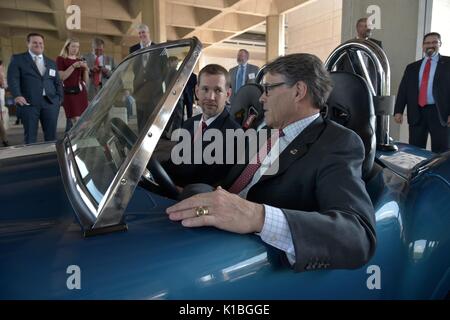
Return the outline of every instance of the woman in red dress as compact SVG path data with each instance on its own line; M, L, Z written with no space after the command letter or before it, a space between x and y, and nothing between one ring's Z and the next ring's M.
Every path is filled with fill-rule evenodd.
M58 71L64 87L64 97L63 106L67 117L73 124L77 121L88 105L87 92L86 88L89 77L89 69L85 61L80 58L80 52L79 50L80 44L78 40L69 38L66 42L60 54L56 60Z

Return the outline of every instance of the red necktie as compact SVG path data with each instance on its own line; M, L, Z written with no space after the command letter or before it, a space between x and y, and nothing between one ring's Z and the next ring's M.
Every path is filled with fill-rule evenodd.
M429 78L431 67L431 58L428 58L423 73L419 94L419 99L418 103L420 107L423 107L427 105L427 94L428 88Z
M201 123L201 132L203 135L206 130L208 126L205 121L202 120ZM193 141L196 141L200 136L200 131L198 128L194 136Z
M249 184L252 179L254 175L260 167L265 158L270 152L272 145L272 136L270 136L267 141L265 145L259 150L256 156L256 164L255 161L255 157L242 172L240 176L236 179L228 191L232 193L238 194ZM280 137L284 136L284 132L281 130L279 130L277 139Z
M100 84L100 70L99 70L93 74L94 82L95 87L98 87ZM98 68L100 65L100 61L99 56L96 56L95 62L95 66Z

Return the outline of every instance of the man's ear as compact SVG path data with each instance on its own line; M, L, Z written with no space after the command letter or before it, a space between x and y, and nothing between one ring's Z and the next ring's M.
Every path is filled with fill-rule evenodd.
M227 98L230 98L232 94L232 89L229 87L226 92L227 94Z
M195 96L198 97L199 95L199 87L197 83L195 86Z
M307 94L308 88L305 82L301 81L298 81L295 85L296 90L295 91L296 93L295 98L296 102L299 102L305 98L306 98Z

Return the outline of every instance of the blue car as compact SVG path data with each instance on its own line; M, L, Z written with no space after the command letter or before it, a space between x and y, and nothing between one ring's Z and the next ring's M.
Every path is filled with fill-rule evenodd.
M177 189L160 163L173 143L161 137L185 85L201 54L202 44L194 38L163 44L140 50L127 57L118 67L75 126L61 141L0 149L0 299L446 299L450 294L450 152L439 155L401 143L393 143L387 134L389 107L392 103L388 90L389 66L383 52L364 41L348 43L336 49L326 63L336 85L323 115L355 130L361 137L366 149L364 179L376 212L377 249L374 256L365 266L354 270L321 270L297 273L274 259L272 250L256 235L239 235L211 228L188 229L168 219L164 209L176 202ZM374 85L357 75L334 71L344 52L362 51L383 67ZM125 90L132 92L137 108L129 115L123 99ZM241 115L258 111L257 101L232 108ZM239 95L258 95L259 86L243 86ZM155 70L146 75L140 66L144 58ZM167 61L172 57L179 59L175 68Z

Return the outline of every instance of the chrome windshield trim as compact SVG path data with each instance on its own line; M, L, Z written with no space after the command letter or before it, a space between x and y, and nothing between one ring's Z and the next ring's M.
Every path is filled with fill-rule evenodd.
M184 45L191 48L180 68L178 75L167 88L167 90L155 109L148 119L145 125L129 155L118 171L109 187L105 193L100 203L97 203L86 189L79 174L77 164L74 158L70 144L71 135L66 135L63 140L57 143L57 152L61 167L64 184L70 199L85 233L110 227L122 225L124 212L142 176L165 127L201 54L202 44L197 38L193 38L165 43L140 50L127 57L121 64L138 55L163 48L170 48ZM102 89L97 95L101 96Z

